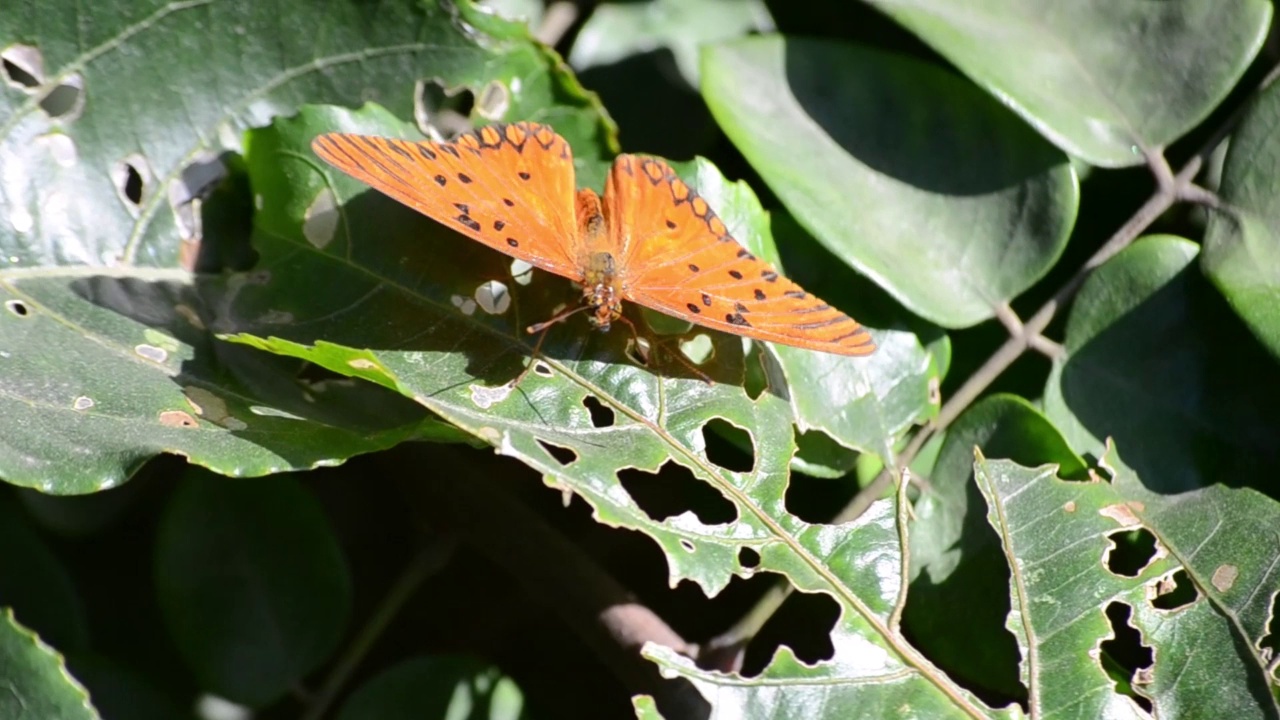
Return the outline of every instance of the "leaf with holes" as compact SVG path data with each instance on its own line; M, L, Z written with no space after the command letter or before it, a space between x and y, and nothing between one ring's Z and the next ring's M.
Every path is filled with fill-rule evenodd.
M1009 625L1022 653L1022 680L1028 687L1031 716L1148 717L1133 698L1115 693L1115 683L1100 660L1102 654L1152 653L1132 683L1156 716L1274 718L1280 708L1267 686L1268 658L1261 646L1280 585L1275 554L1274 528L1280 527L1280 508L1253 490L1217 486L1172 497L1148 492L1131 473L1121 469L1113 480L1066 481L1055 478L1053 468L1026 469L1010 461L989 461L979 455L974 466L975 479L988 505L987 519L998 535L1011 572ZM1154 536L1156 548L1140 567L1130 568L1116 560L1121 537L1135 530ZM1131 633L1136 628L1142 650L1114 648L1113 633ZM1271 536L1259 543L1259 531Z
M1261 47L1270 25L1272 5L1265 0L1240 0L1226 7L1218 0L1182 0L1178 2L1113 3L1101 2L1028 3L1021 0L926 0L911 3L871 0L871 4L897 20L1023 117L1058 146L1092 164L1111 167L1141 164L1145 159L1141 150L1158 151L1200 123L1228 95Z
M1021 294L1052 267L1065 245L1076 216L1079 187L1066 158L992 98L944 71L912 59L833 41L768 36L756 37L706 47L702 68L702 94L723 130L799 222L842 261L874 280L909 310L946 328L968 327L993 317L997 306Z
M307 373L295 362L225 345L212 338L238 294L267 279L261 274L242 274L234 283L192 278L191 269L213 272L248 265L243 245L255 201L234 171L243 131L294 111L303 99L355 104L380 96L399 116L442 127L460 119L459 100L474 95L473 115L480 120L537 114L575 140L580 158L607 154L614 142L601 110L568 73L557 56L530 39L526 28L477 11L470 3L383 2L372 23L359 3L320 5L304 0L268 4L231 0L130 5L122 10L92 4L20 0L0 14L0 168L0 450L0 478L52 492L86 492L118 484L155 453L173 452L225 474L252 475L330 464L411 438L460 438L414 405L376 389ZM284 311L255 318L265 325L290 323ZM202 88L196 95L170 92L173 87Z
M962 680L1009 697L1021 695L1017 671L1018 650L1011 638L1001 632L1008 609L1008 567L999 551L999 539L984 519L982 497L973 481L973 460L975 448L990 458L1008 458L1025 465L1057 464L1066 477L1080 477L1085 471L1084 461L1073 453L1063 437L1041 413L1020 397L1000 393L983 399L964 412L950 428L927 477L927 483L913 507L911 530L911 587L903 624L928 655L960 675Z
M1142 238L1098 269L1082 287L1067 321L1063 357L1055 361L1045 390L1045 413L1079 453L1101 456L1109 437L1123 450L1117 462L1132 470L1150 487L1167 492L1180 492L1222 482L1233 483L1238 476L1271 476L1280 470L1280 453L1273 439L1280 433L1280 419L1269 409L1280 406L1280 385L1276 384L1273 359L1202 276L1194 265L1199 249L1193 242L1172 236Z
M651 344L645 361L628 332L598 333L582 318L553 325L530 372L511 385L530 360L535 340L523 328L550 316L557 304L577 302L582 294L562 278L529 268L452 231L310 158L303 150L322 129L411 138L411 130L373 107L356 114L320 106L250 134L246 158L254 191L265 196L254 234L262 283L243 286L228 308L242 322L226 328L229 339L296 357L394 389L542 474L549 484L584 497L601 523L643 531L663 547L672 583L690 579L710 595L722 591L734 576L763 572L785 575L803 591L827 593L843 611L835 633L836 656L810 669L781 656L769 672L811 692L828 694L831 677L844 680L825 705L835 717L868 700L890 708L908 702L945 713L986 711L906 643L889 619L899 598L902 561L893 502L880 502L858 522L836 527L807 524L788 512L784 499L795 443L793 406L786 398L804 379L787 380L776 361L764 363L764 387L756 398L744 391L743 340L723 333L706 332L709 353L677 359L680 336L643 333ZM647 474L669 465L684 470L724 500L725 513L714 517L682 509L649 512L640 502ZM710 450L718 436L734 438L747 452L723 460ZM923 349L898 372L925 385ZM295 322L271 326L256 319L287 312ZM707 385L688 365L695 365L716 382ZM883 420L868 412L869 435ZM858 681L876 677L893 678L884 684ZM724 210L732 224L735 201Z

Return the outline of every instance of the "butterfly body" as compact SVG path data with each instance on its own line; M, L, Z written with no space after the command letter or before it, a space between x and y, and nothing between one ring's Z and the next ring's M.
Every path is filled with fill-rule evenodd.
M547 126L524 122L483 127L450 143L418 142L340 133L321 134L313 143L313 150L328 163L463 234L541 269L569 278L582 286L584 307L595 327L606 332L622 315L623 301L633 302L703 326L757 339L842 355L866 355L875 349L869 333L854 320L808 293L738 243L707 203L659 159L622 154L614 161L602 196L590 189L576 189L570 145Z

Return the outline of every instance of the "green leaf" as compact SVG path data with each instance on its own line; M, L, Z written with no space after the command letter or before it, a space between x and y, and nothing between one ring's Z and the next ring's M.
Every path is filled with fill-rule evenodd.
M176 646L204 689L240 703L259 706L278 698L328 658L342 636L351 603L350 579L340 550L317 501L290 477L256 481L227 481L193 469L176 489L162 518L156 549L156 581L160 609Z
M636 712L636 716L638 720L664 720L663 716L658 710L655 702L652 696L646 695L637 695L632 698L634 708Z
M0 617L0 676L3 680L4 692L0 692L0 716L9 720L47 720L52 717L61 720L97 720L99 716L90 703L86 690L68 674L62 656L45 644L32 632L18 623L11 609L4 607Z
M1267 632L1269 605L1280 584L1273 536L1260 537L1259 529L1280 527L1280 505L1252 490L1217 486L1176 496L1163 496L1146 490L1134 475L1121 469L1113 481L1067 482L1054 477L1053 468L1027 469L1008 461L989 461L978 455L974 476L989 506L987 520L999 535L1012 575L1008 627L1018 639L1032 716L1147 717L1134 703L1115 694L1113 684L1098 661L1100 644L1114 633L1105 611L1112 603L1129 607L1130 621L1153 652L1154 664L1134 687L1152 700L1156 714L1184 717L1274 717L1280 708L1267 687L1267 662L1258 644ZM1105 562L1116 537L1139 527L1155 536L1159 552L1133 577L1113 572ZM1165 584L1176 573L1194 589L1194 601L1171 607L1156 606L1170 590Z
M381 673L354 691L336 715L337 720L415 720L421 718L448 718L452 720L519 720L526 717L523 696L518 686L494 666L473 658L454 656L416 658L405 661Z
M117 485L158 452L177 453L226 475L254 475L326 465L413 438L457 440L459 435L389 394L344 382L298 380L300 365L215 342L212 335L240 287L190 275L197 259L234 258L235 235L225 214L212 212L201 236L199 201L235 163L243 131L294 111L304 99L355 104L377 96L401 116L440 121L430 90L474 93L477 121L532 116L573 137L583 162L613 153L616 142L599 106L575 81L556 54L530 39L526 28L480 12L468 2L447 3L394 0L379 3L224 0L106 5L16 0L0 16L0 43L9 80L0 93L0 370L7 381L0 394L0 478L53 493L84 493ZM263 278L247 274L238 280L251 286ZM264 322L285 323L288 316L273 315Z
M999 547L999 539L984 520L984 502L973 480L973 457L976 448L986 457L1007 458L1024 465L1059 464L1062 475L1080 476L1086 467L1048 420L1026 401L1014 395L1000 394L987 397L964 412L949 429L921 495L913 507L914 520L911 524L911 587L903 623L922 650L970 684L979 685L1013 698L1022 693L1015 668L1019 657L1011 637L1002 632L1008 609L1008 569Z
M1274 130L1280 115L1280 87L1273 83L1256 98L1228 144L1218 193L1223 205L1209 217L1200 266L1257 338L1268 347L1273 356L1280 358L1280 231L1280 200L1275 191L1274 180L1280 170L1280 143Z
M1076 2L1042 3L1019 0L927 0L909 3L870 0L872 4L905 26L1064 150L1098 166L1117 167L1144 163L1143 151L1157 152L1199 124L1224 100L1261 48L1270 26L1273 5L1265 0L1239 0L1226 6L1217 0L1180 0L1176 2Z
M702 94L724 131L802 225L844 262L868 276L914 313L945 327L966 327L993 317L996 307L1021 293L1046 273L1060 255L1074 222L1079 188L1066 158L1005 109L968 83L921 62L849 44L774 36L745 39L704 49Z
M578 33L568 59L575 69L582 70L596 66L613 64L632 56L665 48L671 52L681 75L691 88L699 87L698 54L701 45L735 38L754 31L765 32L773 30L773 21L763 0L646 0L641 2L608 2L597 5Z
M1142 238L1097 270L1082 287L1067 323L1063 357L1055 361L1045 392L1045 413L1079 452L1101 457L1106 451L1105 440L1112 437L1120 449L1111 462L1134 471L1150 488L1177 493L1218 482L1237 483L1236 478L1268 476L1280 469L1280 456L1273 441L1280 431L1280 421L1270 409L1280 406L1280 388L1274 381L1275 363L1192 266L1199 248L1192 243L1169 235Z

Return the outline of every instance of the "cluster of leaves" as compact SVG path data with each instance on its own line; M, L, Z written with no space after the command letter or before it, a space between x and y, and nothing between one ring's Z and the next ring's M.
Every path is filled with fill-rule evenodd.
M213 716L229 701L279 716L396 717L753 717L1280 716L1275 609L1280 588L1279 432L1280 290L1279 94L1266 77L1267 0L1047 4L1028 0L772 3L759 0L648 0L587 8L549 48L534 36L564 30L562 2L188 0L109 4L22 0L0 14L0 424L0 642L0 718ZM625 333L592 334L582 322L556 326L527 375L534 342L523 330L575 296L572 287L468 241L322 165L308 145L327 130L441 139L461 126L520 119L549 123L572 143L579 184L597 188L619 148L686 159L676 165L746 245L870 328L880 349L868 358L838 358L701 331L629 309L652 332L643 355ZM729 182L718 167L759 182Z

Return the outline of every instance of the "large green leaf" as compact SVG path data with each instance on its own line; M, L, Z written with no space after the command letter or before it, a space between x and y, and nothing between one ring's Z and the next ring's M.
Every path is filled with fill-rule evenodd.
M1210 218L1201 259L1203 269L1259 340L1266 345L1274 356L1280 357L1280 199L1275 190L1275 179L1280 172L1280 140L1274 130L1280 117L1280 87L1273 83L1254 102L1228 145L1219 191L1223 204Z
M1273 529L1280 526L1280 506L1252 490L1218 486L1171 497L1151 493L1130 472L1121 470L1112 481L1067 482L1055 478L1053 468L1027 469L1008 461L987 461L979 455L974 476L988 505L987 519L999 536L1011 573L1008 627L1019 641L1032 716L1109 717L1150 717L1132 701L1117 694L1099 660L1100 644L1114 635L1105 610L1114 603L1130 608L1130 623L1142 634L1142 643L1153 650L1154 664L1133 687L1152 700L1156 716L1274 718L1280 709L1267 684L1267 659L1259 644L1268 631L1268 613L1280 585ZM1132 577L1111 570L1105 560L1118 535L1140 528L1155 536L1158 552ZM1192 600L1169 607L1170 580L1190 585Z
M91 704L86 690L68 674L62 656L45 644L32 632L17 622L11 609L0 607L0 675L5 690L0 693L0 716L10 720L45 720L49 718L64 720L95 720L100 717Z
M609 154L614 143L598 106L584 93L556 55L529 39L527 29L478 11L467 2L392 0L371 5L353 0L261 2L245 0L201 0L113 4L17 0L0 12L0 41L9 83L0 85L0 367L0 477L50 492L88 492L120 483L151 455L172 451L227 475L255 475L333 463L410 438L457 437L419 409L370 387L298 378L299 364L216 343L212 337L239 287L195 282L188 271L197 258L235 257L231 245L244 239L223 212L210 214L201 237L198 197L234 162L243 130L295 111L303 99L355 104L377 97L401 116L435 122L444 89L474 91L476 118L528 117L550 122L574 140L580 158ZM251 285L264 279L249 274L238 281Z
M773 22L763 0L645 0L641 2L606 2L597 6L578 32L568 59L576 70L618 62L631 56L666 48L671 52L681 75L691 88L699 87L699 48L703 44L739 37L753 31L773 30Z
M1107 437L1115 440L1119 450L1112 462L1132 469L1149 487L1167 492L1188 490L1218 482L1238 484L1247 478L1271 478L1280 467L1280 455L1274 441L1280 427L1274 408L1280 405L1280 391L1274 361L1234 316L1193 265L1199 248L1187 240L1166 235L1141 239L1096 271L1082 287L1067 323L1063 357L1055 361L1045 393L1045 413L1062 430L1077 451L1102 457Z
M1143 150L1158 151L1200 123L1228 94L1262 46L1271 22L1272 4L1264 0L1237 0L1226 5L1218 0L1180 0L1176 2L1112 2L1108 0L1076 0L1052 3L1029 0L927 0L909 3L869 0L872 4L902 23L1063 149L1095 165L1114 167L1144 163Z
M334 129L404 135L408 130L372 107L357 115L330 108L305 109L299 116L251 134L247 156L255 191L265 198L254 241L267 282L245 287L234 300L235 316L245 320L228 337L391 387L544 475L547 483L585 498L601 523L643 531L666 553L672 583L690 579L710 595L720 592L734 576L763 572L784 573L803 591L830 593L845 611L837 633L838 657L813 669L783 658L769 673L818 697L826 693L831 678L841 678L848 693L827 700L834 717L868 698L889 708L907 702L952 713L978 704L913 650L888 621L898 593L901 561L892 502L881 502L855 523L836 527L808 524L787 512L785 493L796 437L788 384L776 362L763 363L766 388L754 399L743 387L743 343L740 338L707 332L713 354L699 367L716 382L709 385L673 357L679 336L654 336L658 351L644 368L627 355L628 332L600 334L576 318L552 328L533 367L513 389L510 384L530 360L533 341L522 328L549 315L555 302L574 302L580 293L559 277L512 269L512 260L466 239L344 176L333 173L307 154L306 144L318 131ZM630 468L653 472L668 462L682 466L718 491L735 509L732 521L712 524L690 511L655 520L624 490L617 473ZM743 430L753 458L749 468L722 468L707 454L705 433L715 419ZM316 232L305 220L313 207L337 207L331 232ZM288 313L295 321L275 326L254 321L268 312ZM862 685L855 680L881 676L895 678L884 686ZM884 418L866 412L863 422L879 428ZM906 365L919 373L922 349ZM882 375L868 374L865 381L877 385ZM735 222L732 201L725 216Z
M1075 217L1079 189L1067 159L1007 110L965 81L915 60L847 44L771 36L741 40L704 49L702 92L720 125L799 222L838 257L878 283L915 314L946 327L965 327L993 317L997 307L1025 290L1051 267L1064 247Z
M327 659L341 637L351 603L350 581L342 554L318 503L290 477L258 481L223 481L194 468L174 493L165 512L158 535L155 574L159 604L173 640L203 689L242 703L259 706L281 696Z
M912 583L903 623L924 652L967 681L1015 698L1020 693L1015 665L1020 657L1011 637L1002 632L1007 611L1008 566L999 550L999 538L985 521L984 502L974 480L973 460L975 448L990 458L1006 458L1024 465L1058 464L1062 474L1078 478L1085 470L1083 460L1073 453L1059 431L1038 411L1018 396L999 394L987 397L964 412L950 428L914 509L910 544Z

